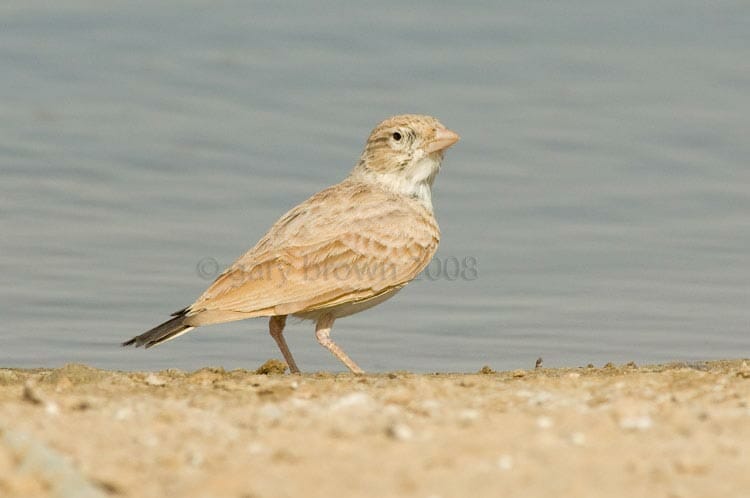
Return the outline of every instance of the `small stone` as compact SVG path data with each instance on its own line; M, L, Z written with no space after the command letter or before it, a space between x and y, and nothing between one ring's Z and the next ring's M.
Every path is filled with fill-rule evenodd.
M166 381L160 377L152 373L150 373L145 379L144 381L147 385L154 386L158 387L166 385Z
M584 436L586 435L581 432L575 432L570 435L570 440L573 445L578 446L584 446L586 442L586 437Z
M624 417L619 420L619 424L620 428L626 430L630 430L645 431L650 429L653 425L653 421L651 417L647 415L642 415L638 416L634 416Z
M90 409L94 406L92 401L88 399L79 399L77 402L73 403L71 407L73 410L80 411L85 411Z
M524 370L518 369L513 371L512 371L511 375L515 378L521 378L526 376L526 372Z
M259 442L253 442L248 445L247 450L249 454L254 455L258 455L266 453L269 450L266 446Z
M120 421L126 420L126 419L130 418L133 412L131 408L127 407L124 407L117 409L114 414L114 416L115 420Z
M52 371L48 376L43 379L44 383L56 385L63 378L67 378L72 384L77 385L98 382L107 375L104 371L93 368L83 364L69 363L58 369Z
M50 415L58 415L60 411L59 406L54 402L49 402L45 403L45 412Z
M55 387L55 391L57 392L61 392L70 388L74 385L73 384L69 378L65 376L61 376L58 380Z
M575 379L580 378L581 374L577 372L571 372L567 374L567 377L571 379Z
M142 445L152 448L159 446L160 442L158 437L152 433L148 433L140 436L137 440Z
M395 440L402 441L407 441L412 439L414 435L413 431L410 427L405 424L401 423L395 423L390 425L386 428L386 432L387 436Z
M500 470L507 471L512 470L514 463L513 457L507 454L503 454L498 458L497 462L497 466Z
M204 386L209 386L221 381L224 380L227 374L224 368L218 367L205 367L188 374L186 377L189 383Z
M478 410L472 409L464 409L459 412L458 416L458 420L464 425L469 425L479 419L480 414Z
M302 412L307 412L309 408L310 408L312 404L310 400L308 399L297 397L292 397L287 401L290 407Z
M408 371L402 370L397 371L389 372L387 376L390 379L400 379L412 376L412 373Z
M258 412L260 416L269 420L275 422L281 419L284 415L284 411L277 405L268 403L264 405L260 408Z
M277 359L269 359L258 368L255 373L259 375L281 375L285 373L287 369L287 364L284 362Z
M189 464L194 467L200 467L204 461L203 454L198 451L189 451L186 459Z
M432 399L427 399L420 403L419 407L423 415L429 417L434 417L439 415L442 406L440 402L436 400Z
M339 410L348 408L366 406L371 404L373 400L369 395L363 392L355 392L336 399L329 407L333 410Z
M750 378L750 365L745 361L743 361L740 367L740 368L736 374L738 377L748 379Z
M384 415L388 417L393 417L401 415L402 411L402 409L400 406L392 404L388 404L383 408L382 413Z
M541 429L547 429L552 427L553 425L553 421L550 417L546 416L541 416L537 418L536 423L537 427Z
M46 399L38 392L33 384L27 381L24 385L22 396L23 400L35 405L43 405L47 414L51 415L55 415L59 414L60 410L59 406L55 402Z
M486 375L496 374L497 372L487 365L484 365L478 372L479 374Z
M22 396L23 400L36 405L40 405L44 403L43 399L32 384L31 382L26 382L23 389Z
M529 404L536 405L541 405L551 401L554 397L552 393L547 391L539 391L532 393L528 400Z

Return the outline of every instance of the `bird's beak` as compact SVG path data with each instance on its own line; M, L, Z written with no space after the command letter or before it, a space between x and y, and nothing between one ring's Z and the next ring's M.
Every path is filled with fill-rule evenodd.
M451 130L444 128L436 130L435 138L426 145L425 150L427 154L429 154L446 149L456 143L460 138L460 136Z

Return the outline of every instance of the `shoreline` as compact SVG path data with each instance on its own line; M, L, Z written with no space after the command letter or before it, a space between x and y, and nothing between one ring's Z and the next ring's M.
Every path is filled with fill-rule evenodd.
M278 375L279 365L266 362L267 374L207 367L196 371L131 372L102 370L74 364L54 369L0 369L0 496L104 496L123 497L201 496L265 497L288 496L381 496L430 497L518 495L529 496L743 496L750 482L750 359L645 366L627 365L495 372L487 367L474 374L418 374L399 372L366 375L328 374Z

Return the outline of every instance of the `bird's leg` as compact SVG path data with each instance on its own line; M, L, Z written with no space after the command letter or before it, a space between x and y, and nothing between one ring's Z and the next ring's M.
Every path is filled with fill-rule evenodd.
M351 372L357 374L363 374L364 372L330 337L331 328L335 320L331 314L323 314L317 321L315 334L318 342L336 356L340 361L344 363Z
M292 374L297 374L301 373L296 364L283 335L283 331L286 321L286 315L280 315L270 317L269 326L270 334L277 344Z

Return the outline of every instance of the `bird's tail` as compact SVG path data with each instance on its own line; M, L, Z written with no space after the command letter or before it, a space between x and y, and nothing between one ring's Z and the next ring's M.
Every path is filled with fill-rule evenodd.
M175 338L188 332L196 327L185 324L186 318L186 309L175 313L175 317L165 322L142 334L122 343L122 346L126 346L135 345L136 347L145 346L146 349L160 344Z

